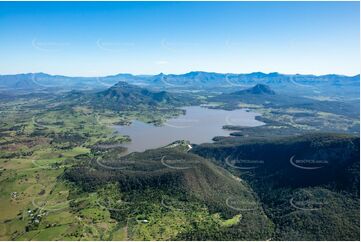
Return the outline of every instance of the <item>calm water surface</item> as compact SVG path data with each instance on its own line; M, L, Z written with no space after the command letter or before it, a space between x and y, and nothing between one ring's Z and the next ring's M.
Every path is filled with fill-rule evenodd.
M149 149L162 147L177 140L187 140L194 144L198 144L207 142L211 142L213 137L218 136L228 136L232 131L222 129L222 125L235 125L252 127L262 125L265 123L255 120L255 117L261 115L259 114L241 109L230 111L214 109L210 109L203 107L194 106L190 107L181 108L186 110L186 114L173 119L168 120L163 126L156 126L135 120L128 126L115 126L116 130L123 135L129 135L132 141L125 145L128 149L128 153L136 151L140 152Z

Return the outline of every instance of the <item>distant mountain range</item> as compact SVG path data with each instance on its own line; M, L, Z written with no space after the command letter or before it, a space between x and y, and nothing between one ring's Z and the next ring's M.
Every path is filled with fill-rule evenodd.
M337 75L333 74L317 76L313 75L291 75L276 73L271 73L267 74L260 72L256 72L248 74L225 74L209 72L201 72L200 71L177 75L173 74L143 75L120 74L102 77L72 77L57 75L51 75L43 73L34 73L11 75L0 75L0 91L5 91L10 90L15 93L23 92L36 91L46 92L80 90L104 90L114 85L120 81L139 86L159 91L164 90L175 92L201 92L199 91L224 92L229 93L251 87L257 84L264 84L269 86L277 92L324 99L325 98L354 100L359 98L360 75L352 76Z
M124 81L129 83L141 85L154 85L174 87L179 87L194 86L206 88L223 86L224 87L251 85L258 83L268 84L269 85L286 83L301 87L301 86L325 84L338 86L359 84L360 75L352 76L337 75L333 74L317 76L315 75L304 75L294 74L296 75L281 74L276 72L267 74L260 72L256 72L248 74L225 74L209 72L202 72L198 71L177 75L173 74L143 75L122 74L100 77L73 77L57 75L51 75L43 73L34 73L10 75L0 75L0 86L8 88L36 88L41 87L45 88L56 87L69 87L80 88L82 84L88 87L108 87L115 84L120 81Z

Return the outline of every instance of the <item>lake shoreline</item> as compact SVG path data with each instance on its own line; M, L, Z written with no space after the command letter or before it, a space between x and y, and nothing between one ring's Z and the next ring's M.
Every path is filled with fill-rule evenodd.
M152 149L162 147L178 140L186 140L193 144L198 144L212 142L213 138L219 136L230 136L233 130L224 129L224 126L233 126L254 127L264 125L266 124L256 119L256 117L261 116L261 114L253 112L248 109L225 110L208 108L199 106L190 106L180 108L186 111L184 115L169 119L160 126L156 126L152 124L145 123L134 119L130 125L112 125L116 132L122 135L126 135L130 137L131 141L124 144L124 147L128 149L127 154L134 152L142 152L148 149Z

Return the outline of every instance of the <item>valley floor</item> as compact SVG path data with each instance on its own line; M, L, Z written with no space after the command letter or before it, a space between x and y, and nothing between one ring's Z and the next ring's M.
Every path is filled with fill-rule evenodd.
M267 192L257 182L253 183L242 174L233 171L219 162L224 154L214 154L210 157L206 154L188 152L189 148L187 143L172 147L159 149L130 156L131 161L120 162L120 154L125 150L120 146L130 138L117 134L109 127L113 124L126 124L135 119L150 123L159 124L182 113L179 109L126 111L97 111L85 106L71 105L40 97L31 97L0 103L0 211L0 240L193 240L201 239L232 240L257 240L297 238L316 239L307 233L299 234L302 230L287 226L281 223L307 221L316 215L305 215L300 213L291 220L280 220L271 209L264 206L266 200L276 201L274 197L256 195ZM295 130L313 130L309 118L303 126L300 119L293 115L302 111L293 109L269 111L261 107L253 107L245 105L249 108L258 108L268 125L262 128L272 135L277 135L274 127L283 126L284 130L291 133ZM335 192L331 189L324 192L329 196L337 209L349 213L358 208L358 203L352 195L341 196L342 192ZM316 122L322 123L322 127L332 124L326 122L344 123L344 117L318 112ZM240 137L253 137L257 130L238 127L227 127L235 131L234 135ZM343 238L354 239L359 235L353 233L354 225L351 229L343 234ZM351 125L338 128L347 130L353 129L358 121L347 121ZM340 222L347 224L358 218L351 217ZM281 198L284 190L273 188ZM154 177L143 179L144 174L154 174ZM283 115L275 115L275 111L282 111ZM278 228L288 229L279 233ZM220 139L220 143L229 141ZM290 216L286 213L281 216Z

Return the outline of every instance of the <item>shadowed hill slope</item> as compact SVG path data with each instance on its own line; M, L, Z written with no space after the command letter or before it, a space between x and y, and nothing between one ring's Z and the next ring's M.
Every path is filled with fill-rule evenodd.
M282 240L359 240L359 165L360 161L359 150L359 137L347 135L329 134L306 134L301 136L270 138L230 138L221 140L212 144L203 144L195 147L192 152L207 158L215 158L216 163L228 169L241 178L247 181L258 195L267 214L277 226L275 239Z

